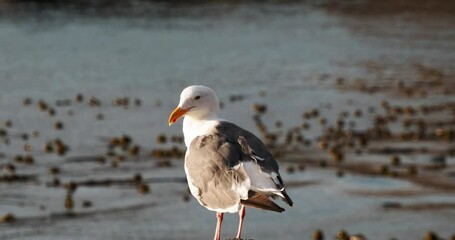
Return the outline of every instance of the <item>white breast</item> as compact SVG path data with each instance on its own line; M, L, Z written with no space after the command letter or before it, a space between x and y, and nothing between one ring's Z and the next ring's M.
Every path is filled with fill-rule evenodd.
M188 169L186 163L186 157L189 153L189 148L188 148L185 154L185 157L184 168L187 179L188 185L191 193L199 202L199 197L200 193L198 188L193 184L193 180L190 175L188 171Z
M215 126L219 124L220 119L217 118L213 119L203 119L205 120L194 119L189 117L185 117L183 123L183 129L185 145L189 148L189 146L194 139L198 136L205 135L209 133Z

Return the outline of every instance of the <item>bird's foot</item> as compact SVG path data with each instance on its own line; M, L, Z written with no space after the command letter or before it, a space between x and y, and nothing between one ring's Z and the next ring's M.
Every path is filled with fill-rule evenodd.
M255 239L240 238L241 239L237 238L231 238L227 239L224 240L253 240Z

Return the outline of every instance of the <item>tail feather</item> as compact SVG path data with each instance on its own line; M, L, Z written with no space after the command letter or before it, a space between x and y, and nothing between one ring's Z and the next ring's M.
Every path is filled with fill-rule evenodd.
M293 206L293 202L289 196L284 189L282 192L281 190L281 192L284 197L284 199L283 199L289 206Z
M284 211L285 209L281 207L272 201L265 195L253 191L249 191L249 198L245 200L241 199L241 204L245 205L246 206L257 208L271 211L280 212L280 213Z
M279 197L282 201L286 203L290 206L292 207L293 206L293 202L285 190L284 190L277 192L272 192L274 193L270 196L274 199L277 199Z

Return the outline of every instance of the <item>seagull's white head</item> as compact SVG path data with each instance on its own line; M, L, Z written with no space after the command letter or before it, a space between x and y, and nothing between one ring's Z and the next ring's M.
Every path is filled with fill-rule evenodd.
M215 92L210 88L205 86L199 85L193 85L188 87L183 90L180 96L180 101L178 105L175 109L171 114L169 118L169 126L176 122L179 118L183 116L187 116L196 119L207 119L212 117L216 117L219 110L220 110L220 106L218 98Z

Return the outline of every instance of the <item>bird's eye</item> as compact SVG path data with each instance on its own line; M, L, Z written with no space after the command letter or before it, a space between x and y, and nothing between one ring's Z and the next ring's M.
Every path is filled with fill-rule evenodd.
M202 97L201 96L197 96L193 99L198 100Z

